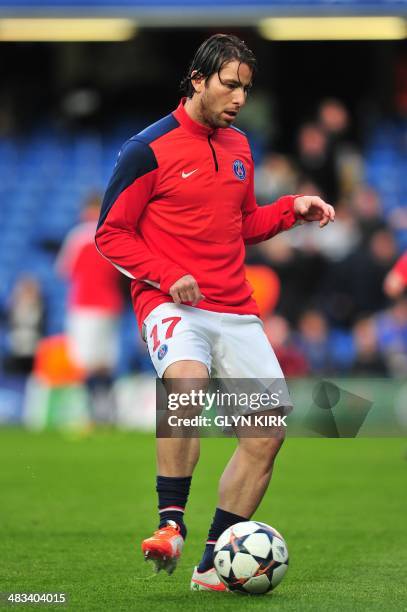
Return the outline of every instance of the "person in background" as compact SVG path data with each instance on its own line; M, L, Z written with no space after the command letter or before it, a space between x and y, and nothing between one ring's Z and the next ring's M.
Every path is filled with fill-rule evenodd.
M36 348L44 332L45 312L43 300L40 287L37 281L29 276L19 278L12 291L10 303L7 314L7 323L8 331L7 338L9 351L4 364L6 372L15 374L28 375L32 369Z
M407 378L407 297L401 297L392 304L390 308L380 313L376 316L376 325L379 348L385 357L387 364L392 376L403 378Z
M329 337L329 330L327 322L323 314L317 310L313 309L309 309L303 313L298 322L298 334L296 338L296 344L299 349L304 355L310 366L311 371L316 374L334 370Z
M264 327L265 333L275 351L277 357L287 377L306 376L310 371L310 367L304 354L292 341L292 331L288 321L282 315L273 315L264 320Z
M354 144L351 138L350 123L350 118L348 110L340 100L333 98L327 98L322 101L318 110L318 123L327 138L328 149L333 160L337 174L341 195L350 195L355 188L357 184L361 182L363 178L363 161L361 156Z
M353 327L353 337L355 349L355 358L352 365L351 371L353 375L363 376L368 375L384 376L388 374L388 370L386 361L380 352L378 342L376 323L373 317L367 317L359 320Z
M297 164L301 174L303 175L303 180L306 178L319 186L322 192L322 197L326 198L330 201L336 202L339 192L338 178L333 157L328 145L328 139L322 128L316 123L305 123L299 130L297 145Z
M378 230L383 229L384 223L384 215L380 199L378 193L369 185L360 183L353 191L349 199L350 210L359 227L363 247L367 247L372 235Z
M366 245L362 241L353 252L334 267L335 275L331 277L335 279L334 287L326 285L325 292L332 292L332 298L336 303L335 308L329 307L329 316L334 318L337 324L345 324L352 325L359 317L371 315L387 307L389 302L383 292L383 282L386 275L393 265L396 259L396 244L393 234L384 226L372 234ZM341 317L338 309L341 305L342 312Z
M349 126L349 115L347 110L343 103L334 98L326 98L320 103L318 114L319 123L322 128L329 137L336 140L342 140L347 134Z
M297 173L290 159L286 156L280 154L269 152L264 157L261 163L255 170L255 192L257 201L259 205L266 204L286 194L296 191ZM303 191L298 191L298 193L306 193Z
M85 203L82 214L82 222L67 235L57 259L57 270L69 283L66 328L70 353L74 362L84 370L94 420L111 422L114 418L114 404L112 390L113 378L118 359L119 345L119 323L124 305L121 274L97 251L94 241L94 237L101 204L99 196L92 193Z

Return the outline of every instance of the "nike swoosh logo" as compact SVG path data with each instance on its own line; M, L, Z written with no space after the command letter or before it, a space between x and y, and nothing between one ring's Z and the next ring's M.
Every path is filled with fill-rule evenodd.
M214 591L226 591L227 589L223 583L219 584L214 584L206 583L204 582L193 578L192 581L195 584L200 585Z
M188 172L183 171L182 174L182 178L185 179L187 178L197 171L199 169L194 169L193 171L186 173Z

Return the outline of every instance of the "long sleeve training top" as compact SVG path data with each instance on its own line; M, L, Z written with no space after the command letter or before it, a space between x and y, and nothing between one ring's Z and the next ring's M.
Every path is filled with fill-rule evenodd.
M173 302L169 290L173 283L186 274L193 274L205 298L195 307L217 312L258 315L258 308L252 296L252 289L244 276L245 245L261 242L293 226L297 220L294 210L294 196L284 196L268 206L257 207L254 192L254 166L248 141L244 133L234 127L211 129L192 120L184 109L184 98L176 110L131 138L122 147L104 198L96 236L96 245L103 256L133 280L131 289L134 308L140 327L150 311L163 302Z

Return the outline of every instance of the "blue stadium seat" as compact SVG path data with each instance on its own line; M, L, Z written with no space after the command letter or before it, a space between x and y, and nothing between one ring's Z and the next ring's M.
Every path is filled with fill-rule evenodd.
M366 153L366 179L378 192L381 199L383 212L386 218L396 209L407 205L407 178L405 170L407 166L407 152L406 145L407 121L388 121L377 127L370 140ZM395 231L400 250L406 248L407 242L407 230Z

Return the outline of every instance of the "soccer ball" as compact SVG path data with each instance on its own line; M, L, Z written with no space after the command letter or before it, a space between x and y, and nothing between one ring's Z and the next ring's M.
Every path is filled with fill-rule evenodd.
M214 550L214 565L219 578L230 590L247 594L264 594L274 589L282 580L288 568L288 552L286 544L283 538L272 526L256 521L247 521L235 524L223 532L217 541Z

